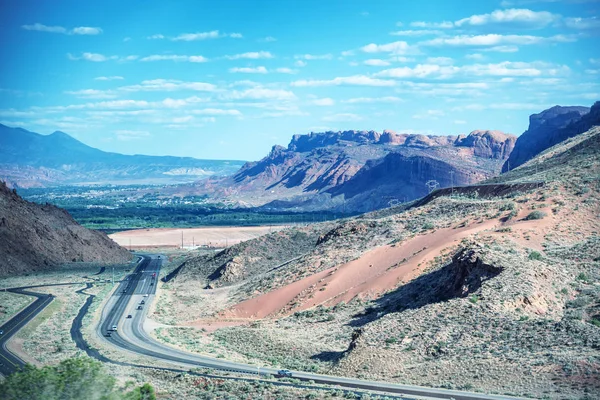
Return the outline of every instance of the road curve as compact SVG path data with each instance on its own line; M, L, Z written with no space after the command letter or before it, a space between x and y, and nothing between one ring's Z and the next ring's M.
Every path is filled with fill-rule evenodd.
M203 356L183 351L163 344L150 337L144 330L147 308L154 299L158 277L162 260L155 256L143 256L134 272L123 281L105 305L101 321L97 328L98 334L111 344L131 352L174 364L191 368L203 367L226 371L266 375L277 375L277 369L261 367L259 371L256 366ZM511 397L423 387L362 380L342 377L292 371L294 378L301 380L356 389L361 389L438 399L473 400L491 400L510 399ZM110 336L105 336L112 326L117 326L117 331L111 332ZM140 304L142 300L146 303Z
M36 300L1 326L0 329L3 333L0 337L0 374L5 376L16 371L21 369L25 364L25 362L9 351L6 345L10 338L12 337L22 328L50 304L54 300L54 295L33 292L25 289L41 287L63 286L70 285L79 285L86 284L86 282L75 282L73 283L35 285L12 288L2 289L10 292L35 297Z

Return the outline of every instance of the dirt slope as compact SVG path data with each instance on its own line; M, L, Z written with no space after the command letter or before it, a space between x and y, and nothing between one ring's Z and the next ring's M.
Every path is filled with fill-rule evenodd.
M54 206L31 203L24 200L0 181L0 258L0 276L48 269L67 262L121 262L129 260L132 256L129 252L115 243L102 233L84 228L75 222L67 212Z

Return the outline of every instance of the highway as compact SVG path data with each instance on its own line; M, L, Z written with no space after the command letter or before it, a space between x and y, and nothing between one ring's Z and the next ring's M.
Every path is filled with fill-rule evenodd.
M277 369L265 368L208 357L183 351L158 342L145 332L144 327L148 307L154 299L162 260L155 256L143 256L133 273L122 282L105 305L97 331L107 342L129 352L146 356L181 367L190 368L203 367L226 371L264 375L277 375ZM511 398L506 396L493 395L388 383L309 373L298 371L292 371L293 377L300 380L357 389L369 390L435 399L476 400L497 400ZM117 325L117 331L105 336L113 325ZM152 274L157 274L153 280ZM140 304L143 299L145 305ZM126 318L129 314L133 318ZM142 309L137 309L141 305Z
M35 297L35 301L14 316L0 327L0 331L4 331L0 338L0 374L5 376L22 368L26 364L7 349L6 345L10 338L14 335L53 301L54 296L50 294L46 294L38 293L27 290L32 288L54 286L77 285L86 284L83 282L77 282L73 283L50 284L42 285L36 285L5 289L6 291Z

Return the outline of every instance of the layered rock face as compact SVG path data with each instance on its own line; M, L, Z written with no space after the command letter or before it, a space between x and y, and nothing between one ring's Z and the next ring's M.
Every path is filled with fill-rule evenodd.
M244 203L274 209L290 208L306 210L317 210L330 209L341 203L346 211L365 211L387 205L391 198L410 200L423 196L429 190L425 183L431 180L437 180L441 187L470 184L498 173L502 164L513 149L516 137L498 131L480 130L461 136L437 136L400 134L390 131L351 131L312 133L305 135L294 135L287 148L275 145L269 154L260 161L245 164L233 177L200 182L197 186L198 192L218 197L234 198Z
M131 259L131 254L125 249L116 244L103 233L87 229L77 224L69 214L64 210L51 205L40 205L25 201L0 181L0 256L3 260L0 264L0 276L48 269L69 262L97 262L104 263L125 262Z
M567 107L555 106L540 113L531 115L529 127L517 140L514 149L503 166L502 173L518 167L546 149L551 147L569 138L586 131L598 123L600 110L600 103L596 102L592 108L576 106Z

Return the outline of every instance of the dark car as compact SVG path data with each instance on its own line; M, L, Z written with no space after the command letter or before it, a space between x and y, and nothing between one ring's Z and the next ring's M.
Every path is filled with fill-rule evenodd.
M140 304L137 308L138 310L142 310L143 308Z
M145 305L145 301L143 300L139 303L143 305L144 303Z
M155 283L150 283L150 286L153 286L154 284Z
M283 369L278 371L278 375L282 377L292 377L292 372L286 369Z
M107 337L111 337L111 332L109 331L107 331L105 335Z
M132 315L128 315L127 317L128 319L132 318Z

